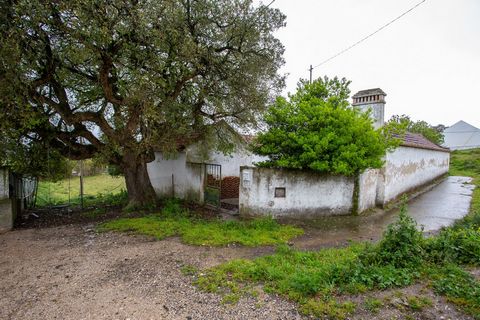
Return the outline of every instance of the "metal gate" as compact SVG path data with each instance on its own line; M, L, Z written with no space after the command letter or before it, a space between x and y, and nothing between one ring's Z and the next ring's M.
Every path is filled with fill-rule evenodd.
M221 205L220 199L221 193L221 183L222 179L221 174L221 165L215 164L205 164L205 176L204 199L205 205L207 205L219 209Z

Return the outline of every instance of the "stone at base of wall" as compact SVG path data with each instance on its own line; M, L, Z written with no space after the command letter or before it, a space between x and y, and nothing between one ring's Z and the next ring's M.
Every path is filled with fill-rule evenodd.
M442 182L450 175L446 173L422 185L413 188L401 194L395 198L379 206L381 208L387 211L394 208L399 207L402 203L403 198L406 197L408 201L421 195L429 191Z
M2 199L4 200L0 200L0 233L6 232L11 230L13 227L13 220L12 207L10 199Z

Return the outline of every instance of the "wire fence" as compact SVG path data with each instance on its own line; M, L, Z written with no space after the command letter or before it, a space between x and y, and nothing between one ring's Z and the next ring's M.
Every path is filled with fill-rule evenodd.
M120 176L111 176L105 173L95 174L96 175L86 176L72 175L62 180L56 182L44 181L40 180L37 187L35 205L37 207L70 206L77 206L86 207L101 204L108 202L117 202L126 196L126 190L124 177Z

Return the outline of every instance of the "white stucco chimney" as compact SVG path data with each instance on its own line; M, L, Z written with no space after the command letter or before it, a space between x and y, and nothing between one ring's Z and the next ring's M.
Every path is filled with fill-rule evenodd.
M375 89L362 90L358 92L352 97L353 101L352 105L357 108L365 112L370 109L371 111L371 116L374 121L373 125L376 130L384 125L385 105L385 99L386 93L379 88L373 88Z

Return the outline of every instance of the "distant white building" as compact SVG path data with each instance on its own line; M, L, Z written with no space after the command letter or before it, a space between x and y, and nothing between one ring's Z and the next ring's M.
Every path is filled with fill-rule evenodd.
M480 129L477 128L469 124L464 121L460 121L449 127L444 130L444 142L443 146L450 148L452 150L463 150L467 149L480 148Z

